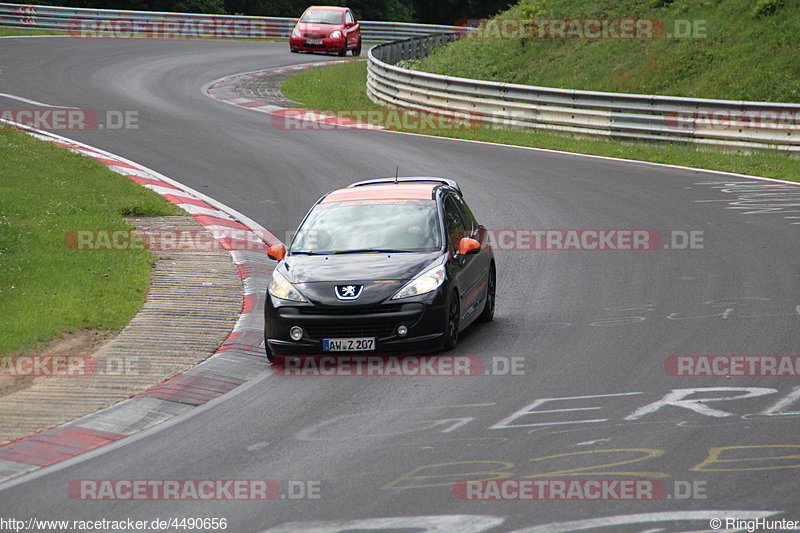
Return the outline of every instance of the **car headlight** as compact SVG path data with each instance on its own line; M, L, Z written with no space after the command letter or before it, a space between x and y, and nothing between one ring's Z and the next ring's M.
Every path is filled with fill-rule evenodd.
M298 28L294 28L291 34L294 37L300 37L302 36L300 31Z
M337 30L334 31L330 33L329 37L333 39L337 39L342 37L342 35L341 31Z
M269 284L268 292L273 296L280 299L298 302L308 302L299 291L282 275L276 270L273 271L272 279Z
M400 289L391 299L398 299L421 295L436 290L444 282L445 276L445 265L439 265L424 272L413 279Z

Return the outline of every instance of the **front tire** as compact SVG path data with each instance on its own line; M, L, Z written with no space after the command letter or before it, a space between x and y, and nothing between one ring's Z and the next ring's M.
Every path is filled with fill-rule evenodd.
M342 50L339 51L338 54L341 57L345 56L347 52L347 47L346 43L345 43Z
M450 303L448 307L448 314L445 331L445 337L444 350L452 350L457 344L459 336L460 324L460 307L459 296L457 292L453 291L450 298Z
M493 320L496 302L496 277L495 266L491 264L489 275L487 282L487 289L485 305L483 310L477 319L481 322L489 322Z
M264 345L266 356L269 361L274 364L279 362L280 358L278 354L274 353L274 351L270 348L266 334L264 340Z
M357 46L357 47L352 50L352 55L355 57L360 56L362 48L361 39L359 39Z

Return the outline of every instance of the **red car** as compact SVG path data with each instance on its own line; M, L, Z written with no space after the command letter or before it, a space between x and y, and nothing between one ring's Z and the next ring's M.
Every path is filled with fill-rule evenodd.
M360 25L357 21L351 9L345 7L329 6L311 6L302 15L292 32L289 41L291 52L307 51L334 52L343 57L350 49L355 57L361 54L361 42Z

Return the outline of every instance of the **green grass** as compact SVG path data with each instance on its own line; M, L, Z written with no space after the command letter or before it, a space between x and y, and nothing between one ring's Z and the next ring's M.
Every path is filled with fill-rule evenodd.
M429 57L415 64L415 68L430 72L469 78L575 89L758 101L799 102L800 95L800 0L523 0L497 17L531 19L545 18L564 19L646 18L665 22L665 30L675 34L674 20L699 21L699 35L694 38L657 38L645 40L531 39L466 39L435 50Z
M447 129L419 131L426 134L463 139L467 139L549 149L710 169L777 178L792 181L800 181L800 159L778 152L759 150L751 154L730 153L720 149L708 148L700 150L691 145L683 144L639 142L621 142L603 139L575 138L571 136L542 131L497 130L483 127L475 130L461 130ZM348 116L347 110L377 109L382 108L368 99L365 92L366 76L366 63L359 62L311 69L297 73L286 81L281 88L284 95L313 109L335 111Z
M122 215L135 214L145 216L186 214L156 194L111 171L100 163L39 140L21 132L4 128L0 132L0 295L0 355L25 353L65 333L84 328L103 330L121 329L140 308L147 294L154 257L149 251L80 251L69 249L64 240L68 231L83 229L129 229Z
M33 30L13 28L8 28L0 27L0 37L9 36L17 36L40 35L67 35L67 33L65 32L54 30Z
M288 98L302 103L304 107L322 110L381 109L382 107L368 99L365 92L366 76L366 61L354 61L330 67L313 68L302 71L292 76L284 82L280 89L283 94Z

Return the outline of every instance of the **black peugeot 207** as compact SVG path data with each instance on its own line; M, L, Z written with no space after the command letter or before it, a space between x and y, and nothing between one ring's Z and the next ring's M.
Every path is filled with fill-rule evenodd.
M327 194L316 203L303 220L288 249L282 243L271 247L268 254L278 262L269 285L265 309L265 339L267 356L323 354L339 352L426 353L455 347L461 331L476 320L491 321L495 312L496 266L486 229L476 221L455 180L423 177L378 179L359 182Z

